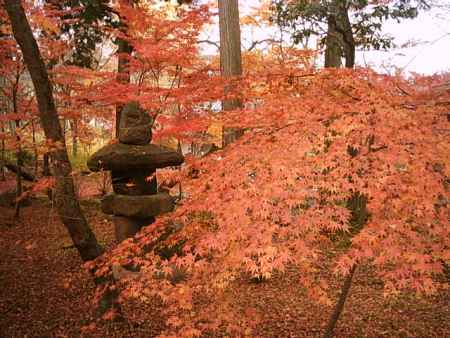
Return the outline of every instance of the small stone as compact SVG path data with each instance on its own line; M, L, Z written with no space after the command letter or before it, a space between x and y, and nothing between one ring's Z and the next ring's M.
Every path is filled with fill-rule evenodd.
M87 162L88 167L91 171L110 170L125 171L139 169L154 169L180 165L184 162L184 158L181 154L163 146L153 144L143 145L130 145L118 143L105 146L91 156Z
M115 194L107 194L102 200L101 207L103 212L107 214L112 214L118 216L124 216L136 218L147 218L156 216L165 213L173 211L174 207L174 202L172 197L166 193L157 193L159 194L151 195L131 196Z
M131 195L135 196L138 195L149 195L157 193L157 181L154 168L153 170L149 170L141 169L143 170L112 171L112 182L113 190L116 194Z
M115 235L118 242L121 242L128 238L132 237L139 232L142 227L149 225L154 222L155 219L153 217L145 219L141 219L131 218L119 216L114 216L113 221L115 229Z
M197 157L203 157L219 149L216 144L212 143L201 143L199 144L194 144L192 150L192 154Z
M131 102L124 106L121 112L121 116L119 126L119 142L126 144L137 145L143 145L151 143L152 133L152 126L153 120L145 110L143 110L137 102Z

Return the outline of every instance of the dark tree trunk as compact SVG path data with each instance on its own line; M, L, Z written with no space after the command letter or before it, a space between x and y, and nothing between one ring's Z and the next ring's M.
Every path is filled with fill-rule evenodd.
M22 179L22 174L21 170L23 163L21 141L19 133L20 124L20 120L14 120L14 126L13 133L16 139L17 144L16 159L17 170L16 175L16 201L14 218L18 219L20 215L21 199L22 194L23 190ZM17 98L19 85L21 76L20 71L17 71L14 84L12 91L12 97L13 113L18 114L18 105ZM17 68L19 67L17 62Z
M23 160L21 142L20 137L18 133L18 130L20 126L20 123L17 119L15 122L15 133L17 142L18 142L16 154L16 162L17 166L16 179L16 201L14 219L18 219L20 215L21 199L23 191L22 176L22 172ZM15 103L14 105L15 113L17 113L17 108Z
M127 55L131 55L132 51L132 46L125 40L119 38L117 39L118 49L118 62L117 81L121 83L126 84L130 83L131 76L130 75L130 71L128 67L129 63ZM115 135L118 139L119 131L119 126L121 114L122 105L117 104L116 107L116 114Z
M1 144L1 155L0 160L2 164L5 160L5 141L2 137ZM5 114L6 112L2 109L6 107L6 98L2 95L0 95L0 107L2 112L0 113ZM0 165L0 172L1 178L2 180L6 180L5 171L3 165ZM5 133L5 125L3 120L1 121L0 122L0 132L1 134ZM5 81L3 77L0 77L0 86L4 86Z
M222 76L229 78L237 77L242 75L242 66L241 47L240 28L239 17L238 0L219 0L219 17L220 39L220 63ZM236 109L242 107L242 100L238 99L225 99L222 103L223 109L224 111Z
M77 119L73 119L70 123L71 124L72 142L72 155L74 159L76 159L78 154L78 121Z
M43 173L42 171L43 176L47 177L51 176L50 167L50 161L49 156L50 156L48 152L47 152L43 154Z
M32 137L34 156L34 176L37 177L38 175L38 158L39 158L38 154L38 150L36 140L36 128L35 124L34 119L31 119L32 133Z
M21 198L23 193L22 174L21 169L23 164L21 147L19 145L19 148L16 154L17 158L17 167L18 169L16 175L16 201L14 218L17 219L20 217Z
M34 86L38 103L40 120L47 140L57 146L50 153L52 160L52 167L56 182L56 193L55 200L57 210L74 243L83 261L88 261L97 257L102 253L102 249L98 243L83 214L75 194L73 180L71 176L72 169L70 164L64 139L53 98L52 89L44 63L20 1L14 0L4 0L5 7L11 22L14 36L21 49Z
M3 138L2 137L1 146L1 163L4 163L5 161L5 142ZM3 165L0 165L0 168L1 178L3 181L6 180L5 172L4 167ZM5 132L4 124L3 120L1 123L0 132L3 133Z
M49 177L51 176L50 167L50 156L48 152L45 152L43 156L43 173L42 173L44 177ZM46 193L50 201L53 201L53 193L52 188L48 187L47 189L46 187Z
M354 236L362 230L370 216L367 207L368 199L366 195L356 192L348 199L346 207L351 211L350 230L351 235ZM353 265L345 279L342 287L340 296L333 312L329 319L323 338L329 338L333 337L333 333L340 316L342 312L351 287L353 277L358 265L357 263Z
M351 269L349 273L346 277L343 285L339 299L331 316L327 325L323 338L332 338L334 330L336 326L338 320L343 310L344 306L346 300L351 286L354 273L356 269L356 264Z
M345 56L345 68L353 68L355 63L355 43L351 24L349 19L348 8L345 2L334 0L329 6L328 27L326 40L325 61L325 67L328 68L334 67L335 68L340 68L342 64L341 57Z
M328 29L326 38L325 61L325 68L341 68L341 56L342 54L340 41L337 25L336 14L330 14L328 18Z
M345 68L353 68L355 64L355 43L352 29L349 17L348 8L342 3L339 7L339 21L340 25L339 26L341 31L343 43L343 47L345 59Z

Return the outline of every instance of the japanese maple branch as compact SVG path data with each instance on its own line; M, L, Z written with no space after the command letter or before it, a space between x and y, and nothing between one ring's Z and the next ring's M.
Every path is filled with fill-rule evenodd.
M161 105L166 102L170 94L170 91L174 88L175 82L180 73L181 73L182 67L178 65L176 65L176 71L172 80L171 86L170 87L167 92L165 96L162 100L160 100ZM162 113L162 109L158 109L154 116L153 121L151 126L153 129L153 126L155 122L158 115Z

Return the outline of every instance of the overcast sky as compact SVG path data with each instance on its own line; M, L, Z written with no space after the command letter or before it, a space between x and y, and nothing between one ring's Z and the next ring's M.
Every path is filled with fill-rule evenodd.
M391 50L387 52L358 52L357 59L359 64L370 63L378 68L393 65L401 68L408 72L415 72L429 74L450 70L450 12L446 12L434 10L433 11L420 13L418 18L411 20L404 20L399 24L392 22L386 23L384 27L385 32L395 37L395 42L400 45L412 40L421 42L417 46L409 48Z
M409 20L404 20L398 24L395 22L386 22L384 26L384 32L395 37L395 44L402 45L410 41L416 41L420 43L413 47L380 52L372 51L357 51L357 63L361 65L370 65L382 72L394 71L392 66L403 69L406 73L413 72L428 74L432 74L438 72L450 71L450 0L443 0L442 2L448 5L449 10L435 10L420 13L417 19ZM251 32L243 30L242 34L243 47L249 45L252 40L264 39L271 32L264 29ZM259 4L260 0L239 0L241 16L248 14L251 8ZM211 40L218 41L218 23L204 36ZM218 52L213 46L205 46L205 52L209 54Z

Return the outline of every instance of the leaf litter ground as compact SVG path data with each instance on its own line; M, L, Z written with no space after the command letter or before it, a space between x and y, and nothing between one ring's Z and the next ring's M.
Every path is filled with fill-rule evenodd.
M32 206L23 208L21 218L18 222L12 223L13 209L0 208L0 249L2 253L0 263L0 337L155 337L164 326L164 319L160 315L161 304L156 302L145 306L130 303L124 310L129 322L109 322L93 324L94 315L92 305L95 289L90 277L82 267L79 257L50 203L42 199L33 202ZM336 337L450 337L450 291L432 297L419 299L412 296L403 296L394 300L383 298L382 285L368 268L362 267L357 272L352 289L336 331ZM284 274L262 283L255 283L243 278L234 283L229 297L238 311L252 309L250 313L259 323L250 336L255 337L320 337L326 322L331 312L331 308L318 305L310 301L297 284L298 272L289 270ZM88 218L100 242L108 248L115 245L112 222L100 212L98 203L83 203ZM336 296L342 281L324 271L323 276L336 287ZM142 318L142 313L146 314L147 321L138 321L133 318Z

